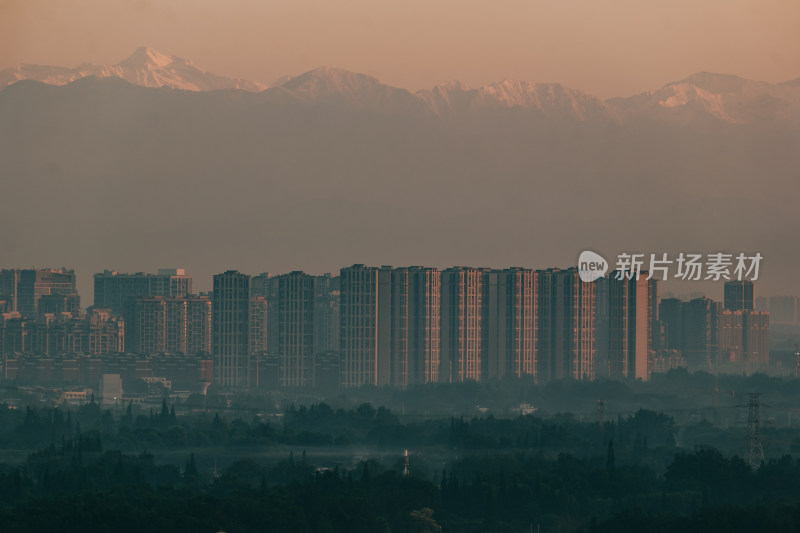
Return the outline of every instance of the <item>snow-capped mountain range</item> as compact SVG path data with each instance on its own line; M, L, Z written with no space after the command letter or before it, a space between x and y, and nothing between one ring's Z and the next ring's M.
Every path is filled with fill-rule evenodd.
M264 90L266 86L246 80L228 78L210 73L196 66L190 61L172 56L168 56L150 48L140 47L126 59L114 65L97 65L85 63L75 68L71 68L24 64L0 71L0 88L22 80L33 80L55 85L64 85L86 77L108 78L117 77L136 85L154 88L166 87L176 89L192 91L204 91L224 89L238 89L255 92Z
M445 117L474 113L481 110L522 109L536 112L547 117L584 121L599 120L623 121L630 118L642 117L679 123L709 118L731 123L749 123L800 118L800 78L777 84L748 80L734 75L699 73L656 90L625 98L613 98L605 101L583 92L555 83L535 83L513 80L505 80L474 89L459 82L451 82L414 93L382 83L375 77L334 68L322 67L293 77L284 76L268 87L256 82L219 76L203 70L189 61L143 47L121 62L109 66L86 64L71 68L23 64L0 72L0 89L21 80L33 80L53 85L64 85L86 77L106 78L115 77L139 86L194 91L237 89L261 94L270 101L316 105L336 105L385 113L426 112Z

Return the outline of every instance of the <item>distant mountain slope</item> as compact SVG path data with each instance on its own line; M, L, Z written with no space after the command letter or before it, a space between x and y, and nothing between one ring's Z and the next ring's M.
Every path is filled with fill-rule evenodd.
M443 84L415 93L385 84L367 75L324 66L297 76L282 76L268 88L256 82L219 76L200 69L190 61L166 55L149 48L139 48L130 57L111 67L85 64L73 69L35 65L23 65L0 71L0 88L22 80L34 80L53 85L64 85L85 77L117 77L139 86L154 88L164 87L198 92L222 89L238 89L251 92L262 92L265 99L275 103L311 106L335 106L348 109L386 113L427 113L446 118L464 117L507 110L522 110L552 120L619 122L643 119L682 124L696 122L720 121L737 124L781 121L800 125L800 78L777 84L748 80L737 76L702 72L652 91L626 98L613 98L605 102L589 94L555 83L535 83L513 80L505 80L472 89L456 81Z
M615 111L597 98L559 84L537 84L514 80L506 80L475 89L470 89L457 82L440 85L429 90L419 91L416 95L424 101L430 110L440 115L464 114L483 109L498 108L535 110L549 117L579 120L615 118Z
M308 104L324 104L344 106L353 109L364 109L392 113L398 113L412 111L421 111L423 106L410 92L381 83L374 77L335 68L322 67L297 76L279 81L277 85L270 88L266 93L276 101L292 101Z
M780 120L797 121L800 116L800 87L791 83L777 84L748 80L737 76L702 72L677 82L669 83L660 89L628 98L610 99L609 103L618 109L623 117L643 117L680 122L686 122L711 118L733 123L749 123Z
M13 68L0 71L0 88L24 79L39 81L55 85L63 85L82 78L91 76L100 78L117 77L140 86L155 88L165 87L193 91L203 91L223 89L240 89L250 91L262 91L266 86L245 80L227 78L210 73L199 68L190 61L172 56L167 56L149 48L142 47L138 49L129 57L119 63L110 66L83 64L73 69L66 68L24 64Z

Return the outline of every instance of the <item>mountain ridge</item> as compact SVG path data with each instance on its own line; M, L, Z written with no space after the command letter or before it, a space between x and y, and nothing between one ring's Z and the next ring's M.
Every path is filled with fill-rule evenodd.
M114 65L97 65L85 63L73 68L26 64L0 71L0 90L26 78L52 85L65 85L86 77L119 78L135 85L151 88L167 88L197 92L230 89L256 93L273 102L306 105L330 105L386 113L429 113L442 117L449 117L508 109L528 110L552 119L619 122L632 119L645 118L681 123L708 119L734 123L800 119L800 78L776 84L751 80L735 75L702 71L652 90L628 97L617 97L603 100L583 91L557 83L539 83L507 79L472 88L457 80L414 92L387 84L370 75L324 66L293 76L283 76L269 86L239 78L228 78L205 71L188 60L164 54L148 47L140 47L125 59Z
M84 63L74 68L27 64L20 64L14 67L0 71L0 87L4 87L23 79L31 79L54 85L64 85L85 77L118 77L136 85L153 88L165 87L191 91L203 91L225 89L237 89L255 92L263 91L267 87L259 83L239 78L229 78L211 73L196 66L193 62L174 56L168 56L148 47L139 47L131 55L114 65L97 65L90 63Z

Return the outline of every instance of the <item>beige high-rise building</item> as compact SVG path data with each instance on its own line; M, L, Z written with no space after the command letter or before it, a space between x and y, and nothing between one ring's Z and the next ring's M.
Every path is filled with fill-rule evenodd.
M121 273L109 270L94 275L94 307L108 309L124 316L135 299L159 296L168 297L185 297L192 293L192 277L187 275L184 269L159 269L157 274L141 273Z
M198 296L190 296L186 298L186 349L188 354L211 354L212 350L212 303L210 297L203 295Z
M314 354L339 351L339 277L327 274L315 277L314 330Z
M542 373L541 380L570 378L578 380L593 380L596 376L596 358L600 345L597 320L598 282L586 283L581 281L576 268L564 269L551 269L539 271L539 282L537 300L538 334L540 369L547 371Z
M63 268L57 269L3 269L0 273L0 298L7 301L11 312L19 312L22 317L29 318L36 318L38 314L38 306L40 298L53 295L70 296L77 298L76 278L74 270Z
M214 382L222 386L243 387L247 386L248 359L250 344L249 340L250 326L249 314L250 310L250 277L237 271L227 271L222 274L215 275L213 279L212 315L212 347L214 359Z
M128 335L128 351L143 354L193 354L210 353L211 321L211 302L207 296L172 297L159 297L137 298L132 306L131 318Z
M377 386L379 373L378 350L378 268L357 264L350 267L342 268L340 272L340 333L341 381L344 387L353 387L369 384ZM382 369L384 373L388 373L388 369Z
M137 298L133 305L133 312L129 313L128 344L128 350L135 353L148 354L166 353L166 326L167 318L166 303L164 297L150 297L148 298Z
M441 341L440 337L441 325L440 313L441 309L441 273L435 268L413 267L392 269L391 277L391 385L404 388L413 384L438 382L439 374Z
M269 273L265 272L251 278L251 297L262 297L266 299L266 316L267 326L264 332L264 338L258 338L256 341L260 346L262 341L266 342L265 350L271 354L276 354L278 350L278 295L277 276Z
M656 346L656 329L655 325L658 321L658 279L646 280L647 273L641 273L638 278L630 279L626 276L620 277L615 270L609 275L609 279L601 281L607 284L608 311L607 320L607 361L598 361L598 365L606 364L607 368L597 368L597 375L606 375L613 379L638 379L648 381L652 373L652 359Z
M441 272L441 336L440 381L447 382L481 381L484 377L483 340L484 329L483 322L483 282L484 270L470 267L452 267Z
M484 281L484 355L488 378L500 378L506 375L531 376L538 381L539 373L537 335L536 301L538 288L538 273L530 269L518 268L510 268L503 270L493 270L485 272Z
M250 301L250 316L249 353L254 354L268 351L268 299L261 296L251 296Z
M93 309L87 316L78 318L67 316L46 315L37 321L22 318L18 313L7 313L0 316L0 354L10 355L15 354L29 354L45 356L84 354L96 356L121 353L125 350L125 324L122 319L111 314L109 310Z
M441 274L437 269L418 267L396 268L385 266L379 268L356 265L341 270L340 280L339 303L342 383L346 386L356 386L366 384L406 387L413 384L439 381L441 342L440 338L441 322Z
M277 277L278 289L278 368L280 385L286 387L310 387L315 384L314 365L314 277L298 271Z
M770 316L768 312L743 309L736 310L724 309L719 316L719 349L721 362L735 362L744 363L748 372L757 371L760 367L769 365L769 326Z

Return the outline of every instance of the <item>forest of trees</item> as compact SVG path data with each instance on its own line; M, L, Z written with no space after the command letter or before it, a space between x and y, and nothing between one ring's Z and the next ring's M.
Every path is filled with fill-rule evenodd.
M348 470L318 468L306 456L290 456L267 466L244 457L217 474L198 469L191 453L182 466L158 464L148 452L132 455L103 450L98 437L81 437L31 453L22 465L0 467L0 530L7 532L48 531L203 531L348 532L527 531L534 527L541 531L668 531L668 525L679 531L796 531L800 524L800 462L788 456L766 462L753 472L740 457L726 457L711 447L677 453L662 475L643 463L617 464L613 441L609 441L605 455L583 459L564 453L548 458L539 452L485 453L454 460L434 478L414 473L403 477L401 464L385 465L369 459Z
M647 407L609 417L537 412L525 415L411 416L367 402L353 405L353 396L337 402L287 403L280 412L263 413L255 409L215 409L213 400L199 411L165 399L155 405L122 404L107 408L94 401L75 408L0 403L0 532L52 531L335 532L479 532L787 531L800 529L800 460L800 430L765 419L761 430L767 459L755 470L742 458L747 446L747 425L721 422L713 410L679 418ZM795 393L783 384L770 390L769 403L786 401ZM672 382L683 380L688 396L702 376L670 375ZM580 384L550 385L552 395L584 390ZM431 389L429 394L462 394L460 387ZM408 475L404 475L403 450L409 450ZM609 393L616 385L602 384Z

